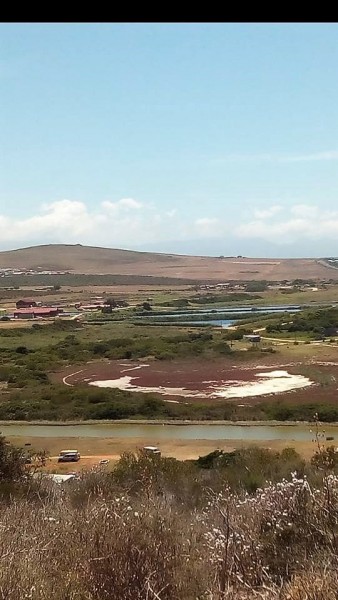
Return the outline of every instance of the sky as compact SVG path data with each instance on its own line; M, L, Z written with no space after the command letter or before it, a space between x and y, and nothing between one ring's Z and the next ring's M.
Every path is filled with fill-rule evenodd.
M202 23L12 24L1 23L0 34L0 250L50 243L64 243L177 253L279 257L338 256L338 24L278 24Z

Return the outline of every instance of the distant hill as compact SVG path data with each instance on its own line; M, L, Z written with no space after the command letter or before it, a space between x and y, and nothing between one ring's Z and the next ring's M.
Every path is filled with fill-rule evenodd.
M201 280L257 280L264 279L270 281L276 280L313 279L338 279L338 269L332 268L322 259L305 258L287 259L275 259L235 257L213 257L177 255L83 246L79 245L62 245L56 244L39 246L0 252L0 268L59 270L80 274L100 274L145 275L149 276Z

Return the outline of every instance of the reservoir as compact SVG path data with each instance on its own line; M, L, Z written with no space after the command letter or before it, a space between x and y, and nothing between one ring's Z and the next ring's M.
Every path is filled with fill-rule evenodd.
M239 307L229 306L201 309L179 309L173 312L165 311L149 314L145 314L141 316L150 318L163 315L164 316L170 316L174 317L181 316L192 316L198 314L211 314L219 312L223 313L234 313L238 314L241 313L245 314L249 313L266 313L270 314L279 313L290 313L299 312L302 308L306 308L306 306L294 305L266 306L255 306L249 305Z
M225 328L229 327L241 318L248 318L258 316L273 314L279 315L285 313L293 314L300 311L301 307L297 305L263 306L254 306L253 305L236 307L230 306L202 309L179 309L175 311L160 311L139 315L134 317L136 324L139 319L152 323L153 319L157 323L163 323L175 325L187 326L191 325L198 326L198 325L219 326Z

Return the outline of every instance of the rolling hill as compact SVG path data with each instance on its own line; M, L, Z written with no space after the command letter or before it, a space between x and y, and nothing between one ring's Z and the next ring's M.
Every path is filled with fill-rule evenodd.
M338 270L327 265L324 260L311 258L277 259L234 257L214 257L165 254L73 245L53 244L0 252L0 268L56 270L68 271L79 274L103 274L142 275L183 279L206 280L259 280L264 279L269 281L301 279L338 279Z

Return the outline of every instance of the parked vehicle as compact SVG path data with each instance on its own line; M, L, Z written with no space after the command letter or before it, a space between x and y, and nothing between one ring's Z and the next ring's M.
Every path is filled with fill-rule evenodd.
M143 447L143 449L147 454L156 455L157 455L161 456L161 452L159 448L154 446L147 446Z
M59 455L58 460L58 462L76 462L80 460L80 453L76 450L62 450Z

